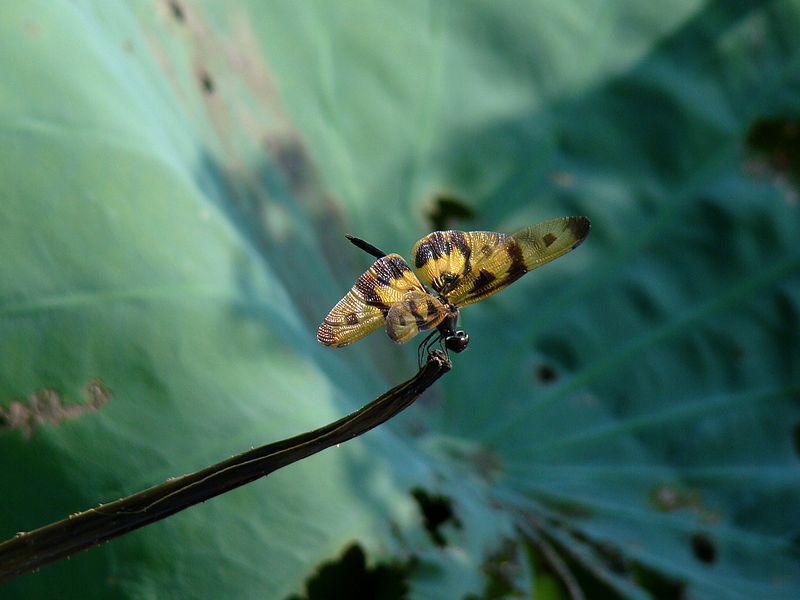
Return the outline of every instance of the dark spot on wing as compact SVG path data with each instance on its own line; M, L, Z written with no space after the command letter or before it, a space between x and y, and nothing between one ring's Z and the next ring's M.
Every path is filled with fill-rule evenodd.
M431 253L429 242L425 240L419 247L414 257L414 261L415 267L419 269L425 265L432 258Z
M390 286L394 278L394 274L391 269L381 268L379 269L375 269L375 278L377 283L384 286Z
M420 268L431 260L435 260L450 253L451 249L449 232L435 231L428 235L424 242L420 244L415 257L415 267Z
M432 258L437 259L449 253L450 246L449 241L443 232L437 231L430 234L429 239L431 243L431 254Z
M426 309L428 314L428 318L432 318L431 317L439 312L435 303L430 299L428 299L426 305Z
M390 257L388 259L391 269L395 272L396 277L402 277L404 273L410 271L410 269L405 261L401 257L396 256Z
M359 278L354 286L358 293L357 295L365 302L369 304L378 306L384 304L376 292L376 288L379 283L373 275L369 271L361 276Z
M552 245L557 239L555 235L551 233L547 233L543 238L544 243L546 247L548 247Z
M510 260L510 265L507 272L512 275L518 277L527 272L527 269L524 262L522 251L517 241L512 238L508 238L506 245L506 251L508 252Z
M414 318L418 329L423 326L425 322L425 318L419 313L416 302L412 301L407 301L407 305L411 314Z
M357 313L352 312L345 314L345 322L349 325L354 325L358 324L359 321Z
M387 256L376 261L373 265L370 270L374 275L380 285L391 286L394 280L402 278L405 272L410 270L406 263L402 258L395 256Z
M469 258L471 254L471 249L466 239L465 233L461 231L451 231L450 239L452 246L456 248L466 260L466 268L469 268Z
M472 290L475 291L480 289L487 285L496 280L496 276L484 269L480 269L478 277L474 281L472 286Z
M591 222L588 218L581 216L573 217L571 216L568 227L575 237L579 240L572 245L571 249L577 248L585 239L588 235L591 228Z

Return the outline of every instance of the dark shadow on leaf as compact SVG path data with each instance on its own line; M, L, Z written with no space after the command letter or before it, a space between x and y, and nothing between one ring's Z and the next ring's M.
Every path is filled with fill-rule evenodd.
M406 562L377 563L373 567L368 566L364 551L359 544L351 544L340 558L323 563L313 575L306 581L304 594L289 596L286 600L338 600L342 599L385 600L401 600L407 598L408 590L407 580L411 566Z
M436 494L430 494L422 488L416 488L411 491L412 496L417 502L424 521L424 526L435 545L442 547L447 546L447 541L441 528L447 523L460 529L462 525L453 508L453 503L451 499L445 496Z

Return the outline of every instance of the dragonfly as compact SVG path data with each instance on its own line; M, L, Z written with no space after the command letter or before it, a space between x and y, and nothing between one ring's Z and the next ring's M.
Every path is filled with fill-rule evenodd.
M317 340L328 347L344 347L383 327L391 340L399 344L406 343L421 332L432 330L418 348L420 362L425 350L439 342L447 350L460 353L469 345L469 335L457 327L461 308L486 298L505 288L528 272L566 254L580 245L589 234L591 223L586 216L568 216L545 221L510 234L487 231L434 231L418 241L411 250L415 272L399 254L387 254L360 238L346 236L351 242L378 259L356 281L352 288L331 310L319 326Z

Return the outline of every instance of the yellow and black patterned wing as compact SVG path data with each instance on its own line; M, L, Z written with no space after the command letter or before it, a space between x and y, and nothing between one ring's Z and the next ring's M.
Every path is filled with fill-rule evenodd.
M395 342L400 344L405 343L417 335L420 331L432 329L442 322L449 313L445 307L437 298L426 292L413 290L406 293L402 300L392 305L387 314L385 326L388 336Z
M317 339L326 346L339 347L349 345L382 326L391 307L404 299L407 293L411 291L427 294L417 278L404 259L397 254L390 254L375 261L367 272L361 275L348 293L334 306L318 328Z
M580 215L549 220L511 234L491 232L470 232L452 231L434 232L419 241L412 250L415 266L420 279L455 305L460 307L483 299L509 285L531 270L565 254L578 246L587 237L590 227L589 219Z

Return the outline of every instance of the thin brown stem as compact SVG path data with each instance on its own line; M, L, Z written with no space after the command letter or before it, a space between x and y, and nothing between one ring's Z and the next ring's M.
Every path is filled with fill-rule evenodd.
M416 375L355 412L335 422L313 431L253 449L196 472L168 480L161 484L113 502L72 515L65 519L30 532L20 533L0 545L0 581L35 569L167 517L193 505L207 500L262 477L282 467L312 455L331 446L345 442L374 428L406 408L452 366L448 357L438 350L430 354L426 363Z

